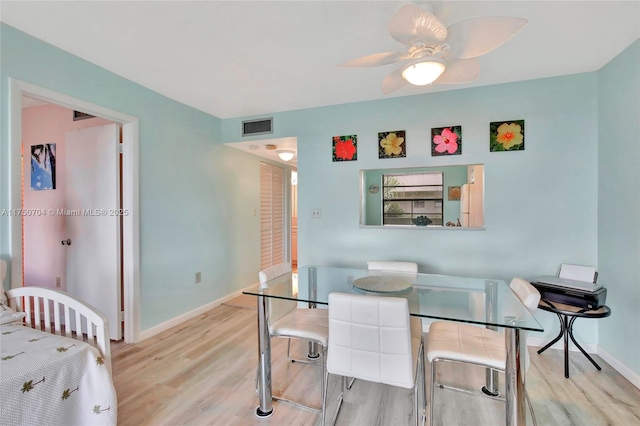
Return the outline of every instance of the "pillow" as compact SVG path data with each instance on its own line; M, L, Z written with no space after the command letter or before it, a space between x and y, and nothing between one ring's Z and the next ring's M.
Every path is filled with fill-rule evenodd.
M26 317L26 313L22 312L15 312L12 308L8 306L6 296L4 291L0 291L0 325L9 324L16 321L19 321Z

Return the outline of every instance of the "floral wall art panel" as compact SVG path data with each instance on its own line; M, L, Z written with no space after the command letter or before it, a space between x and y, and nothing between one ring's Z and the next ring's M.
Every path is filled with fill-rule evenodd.
M378 133L378 141L379 158L395 158L406 157L406 143L405 130L400 131L384 132Z
M344 161L353 161L357 160L357 135L350 135L346 136L333 136L333 162Z
M455 155L460 155L462 152L462 135L461 126L450 126L452 127L432 128L431 131L431 150L432 156Z
M45 143L47 144L31 145L31 188L34 190L45 190L56 189L56 143Z
M511 151L524 150L524 120L516 120L512 121L490 122L490 152Z

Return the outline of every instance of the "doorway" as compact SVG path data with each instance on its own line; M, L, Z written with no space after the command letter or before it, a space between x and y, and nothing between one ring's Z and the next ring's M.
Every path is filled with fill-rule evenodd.
M123 153L122 162L122 199L121 208L130 214L122 218L123 299L124 319L124 339L126 343L134 343L139 340L140 328L139 311L140 277L139 228L138 145L138 118L129 115L14 79L10 79L10 104L9 119L10 141L9 151L11 168L10 177L10 209L21 209L22 184L20 179L22 171L22 97L24 96L76 110L120 124L122 128ZM11 275L12 287L21 286L24 279L22 267L23 260L22 217L10 217Z
M120 165L118 149L120 140L119 124L53 104L23 96L22 122L23 156L23 212L34 213L22 216L23 228L23 285L57 288L88 303L99 310L109 319L111 340L121 340L123 332L121 258L121 240ZM111 215L98 215L103 211Z

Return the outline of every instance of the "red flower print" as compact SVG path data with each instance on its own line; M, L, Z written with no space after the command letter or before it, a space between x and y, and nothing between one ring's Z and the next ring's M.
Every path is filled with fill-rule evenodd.
M356 148L353 143L353 142L350 138L349 140L341 141L337 142L335 146L335 154L337 159L344 160L351 160L356 152Z

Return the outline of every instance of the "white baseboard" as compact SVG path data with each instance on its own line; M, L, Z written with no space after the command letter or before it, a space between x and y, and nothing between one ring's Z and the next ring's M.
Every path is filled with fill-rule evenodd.
M542 347L544 346L552 340L551 338L544 338L532 336L529 336L527 340L527 346ZM595 344L584 344L579 342L586 352L590 354L598 354L598 346ZM564 352L564 344L563 339L561 339L548 349L556 349ZM569 341L569 350L572 352L578 352L579 350L573 343L572 341Z
M616 358L610 354L600 346L598 346L597 354L606 362L639 389L640 389L640 375L629 368L621 362Z
M223 303L240 295L243 291L256 285L255 283L243 289L239 290L231 294L206 304L191 311L173 318L170 320L140 332L139 338L139 342L149 338L202 314L214 308L219 306Z
M588 354L597 354L614 369L640 390L640 375L629 368L624 364L605 350L600 345L592 344L580 344ZM541 347L547 344L551 340L537 337L529 337L527 340L527 346ZM550 347L550 349L557 349L563 351L564 347L563 341L562 339ZM570 351L580 351L570 340L569 345Z

